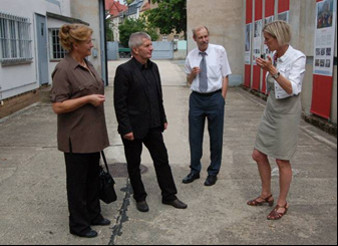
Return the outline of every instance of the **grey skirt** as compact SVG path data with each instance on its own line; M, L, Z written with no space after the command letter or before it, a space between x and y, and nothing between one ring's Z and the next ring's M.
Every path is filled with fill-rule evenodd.
M301 99L300 95L290 97L283 99L276 99L273 84L273 80L270 75L268 78L269 88L271 88L266 107L261 120L256 138L255 149L271 157L282 160L290 160L296 151L298 139L299 126L301 115Z

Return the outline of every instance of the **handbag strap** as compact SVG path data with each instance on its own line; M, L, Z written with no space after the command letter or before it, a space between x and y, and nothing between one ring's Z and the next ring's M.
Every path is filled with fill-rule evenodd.
M110 174L110 173L107 163L106 158L104 152L105 151L101 151L101 153L105 166L108 173ZM110 176L112 176L111 174Z
M102 149L101 154L103 159L107 172L111 178L114 184L115 184L115 180L114 180L112 175L110 173L107 163L105 155L103 150Z

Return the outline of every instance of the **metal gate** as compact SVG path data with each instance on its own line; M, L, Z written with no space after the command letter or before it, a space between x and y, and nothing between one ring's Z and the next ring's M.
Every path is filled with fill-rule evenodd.
M154 51L153 49L152 59L158 60L161 59L173 59L174 55L174 49L173 42L163 41L157 41L152 43ZM119 47L118 42L107 42L107 56L108 60L118 60L119 58ZM121 57L122 58L125 56Z
M154 50L153 49L152 59L173 59L174 50L173 43L173 42L164 41L160 41L158 42L153 42L153 46Z
M118 60L118 52L119 48L118 46L118 42L107 42L107 59L110 60Z

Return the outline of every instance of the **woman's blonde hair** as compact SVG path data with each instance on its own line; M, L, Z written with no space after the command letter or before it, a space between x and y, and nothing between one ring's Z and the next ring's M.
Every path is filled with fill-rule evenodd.
M76 43L80 43L83 42L91 36L93 32L93 30L89 27L85 25L81 24L64 24L60 29L59 34L59 38L62 46L65 50L70 51L72 50L72 44Z
M291 32L289 24L287 22L279 20L266 24L265 27L264 25L263 31L271 35L272 37L277 39L279 45L282 46L290 43L291 39Z

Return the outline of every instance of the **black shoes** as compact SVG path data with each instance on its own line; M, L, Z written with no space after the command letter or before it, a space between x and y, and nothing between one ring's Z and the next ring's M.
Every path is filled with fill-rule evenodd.
M187 205L181 201L177 199L176 200L168 202L169 201L162 201L162 203L166 205L170 205L178 209L186 209L187 207Z
M200 174L198 173L190 173L181 181L186 184L191 183L195 180L200 178ZM204 184L206 186L211 186L215 184L217 180L217 176L215 175L208 175L208 176Z
M92 223L92 225L97 226L107 226L111 224L111 221L107 219L103 218L102 219L102 220L95 222Z
M88 238L92 238L97 237L98 233L94 230L90 228L89 229L86 233L77 233L71 230L70 231L71 234L81 237ZM96 226L107 226L111 224L111 221L107 219L103 218L101 220L92 222L91 225Z
M200 174L199 173L195 173L195 174L191 172L191 173L188 174L188 175L181 181L186 184L191 183L195 180L200 178Z
M206 186L211 186L215 184L217 180L217 176L209 175L208 176L204 184Z
M94 230L90 229L87 233L81 234L70 231L71 234L81 237L88 238L92 238L97 237L98 233Z
M168 202L169 201L162 201L162 203L166 205L170 205L178 209L186 209L187 207L187 205L181 201L177 199L176 200ZM148 205L146 201L141 201L136 203L137 210L141 212L148 212L149 210L149 209Z
M142 202L137 202L136 205L138 211L143 212L148 212L149 210L149 209L148 205L146 201L140 201Z

